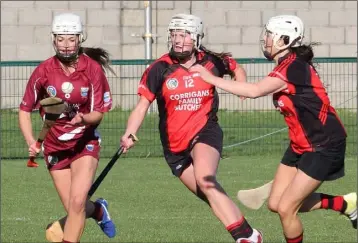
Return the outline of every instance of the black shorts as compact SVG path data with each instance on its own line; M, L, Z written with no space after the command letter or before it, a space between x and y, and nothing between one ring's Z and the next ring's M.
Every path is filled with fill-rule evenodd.
M221 157L223 145L223 132L221 128L217 122L208 121L206 125L198 132L190 142L188 148L183 151L178 153L174 153L168 150L164 150L164 156L174 176L180 177L184 170L192 164L193 160L190 154L193 148L196 143L203 143L208 145L214 148L218 151Z
M298 154L294 152L290 146L286 151L282 159L281 163L285 165L295 167L301 170L309 176L317 180L322 181L330 181L338 179L345 175L344 169L344 165L346 145L346 140L342 140L342 141L334 143L327 147L314 152L306 152L302 154Z

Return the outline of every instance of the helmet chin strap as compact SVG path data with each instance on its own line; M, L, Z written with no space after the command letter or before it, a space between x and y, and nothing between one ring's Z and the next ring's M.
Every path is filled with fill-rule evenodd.
M67 65L72 63L73 62L77 60L79 53L80 47L82 46L78 45L79 46L75 49L77 50L73 53L65 55L60 52L57 47L55 41L53 44L56 54L55 56L63 63Z
M192 54L196 51L195 50L193 47L192 51L175 52L173 48L173 46L170 50L169 54L171 58L176 59L181 62L186 61L190 59Z
M270 52L269 52L265 50L264 49L263 54L267 60L272 61L273 61L276 56L288 48L284 49L282 49L277 52L276 53L272 55L272 45L271 48Z
M75 61L78 57L78 51L70 55L63 55L57 51L56 53L56 57L63 63L66 64L70 64Z

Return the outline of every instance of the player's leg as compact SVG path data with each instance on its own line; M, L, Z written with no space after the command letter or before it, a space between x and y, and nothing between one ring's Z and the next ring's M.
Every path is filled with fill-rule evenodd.
M205 202L210 206L210 204L207 199L205 195L200 189L197 184L194 173L194 169L192 163L192 159L190 154L188 150L187 150L178 154L174 154L170 152L166 152L165 155L166 160L174 175L179 178L184 185L193 193L199 198Z
M199 198L205 202L210 206L210 203L203 192L201 190L197 183L194 173L194 168L192 164L190 164L186 169L185 168L179 177L179 178L186 187L191 191ZM220 216L220 212L217 212L216 215L217 216L219 220L225 216L221 215Z
M64 240L71 242L79 242L85 225L85 207L87 199L87 195L92 183L97 167L98 163L97 159L91 156L86 155L77 159L71 163L71 185L69 202L68 209L68 214L64 230Z
M273 212L277 212L278 204L284 191L291 182L295 175L297 171L297 163L301 156L293 152L290 146L286 151L278 168L275 175L270 194L268 201L268 208ZM344 212L343 201L343 196L334 196L318 193L313 193L307 197L299 209L299 212L307 212L323 208L332 209L337 211ZM354 194L348 194L344 197L346 197L348 202L350 202L349 205L355 205L355 200ZM339 168L342 166L341 157L336 155L333 159L339 159L337 163ZM328 163L327 160L321 169L320 168L320 173L327 168ZM348 212L352 212L355 210L348 210ZM331 158L327 158L328 160Z
M335 180L344 176L344 166L346 142L344 140L334 144L328 148L324 149L318 153L310 153L306 154L307 158L300 163L300 168L312 177L318 180L324 181L329 180L327 181ZM356 191L345 195L329 195L322 193L312 193L309 198L307 198L298 212L307 212L318 209L327 209L339 212L347 216L350 220L354 228L357 228L357 196Z
M302 225L297 215L297 211L309 211L320 208L326 204L330 204L327 200L331 199L331 209L342 212L346 211L347 206L343 197L334 197L327 199L324 194L314 193L323 181L328 180L334 180L344 176L344 155L345 143L340 148L340 143L329 148L322 149L317 152L308 152L303 154L297 163L298 169L299 169L292 182L281 197L278 208L285 235L289 242L299 242L303 237L303 230Z
M69 200L71 183L71 172L70 168L65 168L67 169L55 170L51 170L50 173L51 176L55 187L57 191L66 212L68 211Z
M54 185L62 203L66 212L68 212L69 204L70 193L71 183L71 171L69 166L67 166L68 162L67 158L59 161L55 169L50 170L50 174L52 178ZM86 218L92 217L93 219L99 212L99 210L95 210L96 208L94 202L88 200L86 203ZM67 217L65 217L61 219L60 218L59 223L61 227L62 235L60 238L63 237L63 231L64 227Z
M55 187L57 191L63 205L66 212L67 213L68 212L69 204L70 193L71 181L71 173L70 168L65 168L67 169L55 170L50 170L50 174L52 178ZM66 220L67 216L58 221L61 228L62 229L57 229L54 231L61 235L56 236L60 239L64 238L63 237L63 233L64 227Z
M210 205L205 195L200 189L197 184L194 173L194 168L192 164L191 164L186 168L184 169L179 177L179 178L186 187L203 201Z
M250 226L237 206L230 198L218 182L217 183L216 176L217 170L220 158L220 154L217 149L206 144L199 142L195 144L195 145L192 151L194 173L196 181L200 189L206 196L213 212L221 221L230 233L236 242L261 242L262 238L261 234Z
M278 167L275 175L271 189L270 195L268 201L268 207L270 211L277 213L278 211L278 205L280 200L283 193L287 188L289 184L290 184L297 172L297 171L296 167L286 165L281 163Z
M304 172L300 170L298 170L295 176L290 184L284 192L282 196L278 206L278 211L283 229L284 234L287 243L299 243L303 242L303 227L301 222L297 214L304 200L320 186L321 182L309 176Z
M292 149L290 145L286 151L277 169L272 185L268 201L268 207L270 211L277 213L278 205L279 202L283 193L291 182L297 172L296 164L299 159L300 155L296 154Z
M108 203L104 198L99 198L94 202L87 201L86 211L93 212L90 215L97 223L101 229L106 235L107 237L112 238L116 235L116 230L115 225L110 216L108 209ZM79 155L77 155L78 157L87 156L94 158L99 161L100 144L98 140L93 140L88 143Z

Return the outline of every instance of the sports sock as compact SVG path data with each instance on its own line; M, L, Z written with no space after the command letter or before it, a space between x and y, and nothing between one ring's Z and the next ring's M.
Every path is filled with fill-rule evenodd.
M343 213L344 213L347 207L347 203L344 199L343 196L334 196L321 193L321 208L325 209L329 209Z
M232 236L235 241L236 241L240 238L248 238L252 235L253 231L253 230L249 224L243 216L239 221L228 226L226 228Z
M94 202L95 209L93 213L92 218L98 221L101 221L103 216L103 210L101 206L101 204Z
M289 238L285 237L286 241L286 243L303 243L303 232L297 237L293 238Z

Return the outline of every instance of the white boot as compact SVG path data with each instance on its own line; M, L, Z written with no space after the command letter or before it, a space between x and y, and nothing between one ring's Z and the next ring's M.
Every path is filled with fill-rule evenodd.
M263 239L262 235L258 230L254 229L253 228L253 232L252 235L248 238L240 238L235 242L238 243L263 243Z

